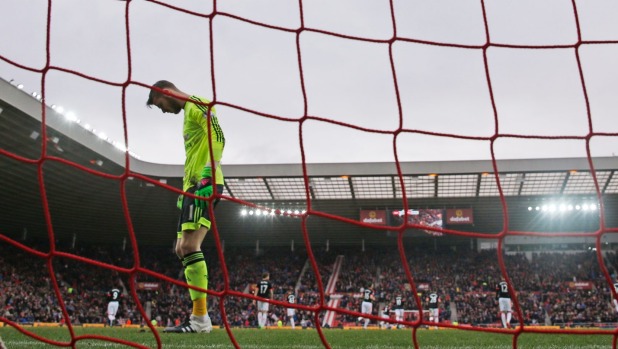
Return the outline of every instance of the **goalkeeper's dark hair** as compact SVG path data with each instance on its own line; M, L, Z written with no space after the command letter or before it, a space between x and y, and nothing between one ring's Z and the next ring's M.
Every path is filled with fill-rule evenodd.
M146 103L147 107L152 107L150 106L154 104L154 99L163 95L165 94L152 88L156 88L163 89L170 88L175 90L179 89L172 83L166 80L160 80L155 83L152 87L150 91L149 97Z

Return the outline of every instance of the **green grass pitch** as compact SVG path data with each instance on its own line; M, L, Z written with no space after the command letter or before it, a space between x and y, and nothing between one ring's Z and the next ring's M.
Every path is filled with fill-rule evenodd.
M479 348L502 349L512 348L513 335L509 334L456 330L452 329L436 330L418 329L417 338L420 348L431 349L474 349ZM241 348L256 349L317 349L324 348L317 331L312 329L301 330L275 329L231 329ZM331 348L385 349L390 348L414 348L411 329L396 330L356 330L324 329L324 334ZM591 349L612 348L613 331L608 331L607 335L537 334L522 333L518 338L517 348L526 349ZM213 349L234 348L225 329L215 329L210 334L171 334L159 332L162 344L160 348L183 349ZM97 335L130 341L151 348L158 348L154 335L148 329L144 331L134 328L90 328L74 327L76 336ZM0 327L0 348L13 349L54 348L58 347L41 342L19 332L11 327ZM51 340L70 342L70 336L66 327L24 327L24 329ZM129 348L133 347L108 341L84 339L76 342L75 348ZM73 346L64 344L65 349Z

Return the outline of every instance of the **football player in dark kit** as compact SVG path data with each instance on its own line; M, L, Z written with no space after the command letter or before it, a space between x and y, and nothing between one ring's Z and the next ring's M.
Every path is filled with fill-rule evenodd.
M119 302L121 297L121 291L115 288L110 290L106 295L108 302L107 310L106 314L107 314L108 321L107 325L111 327L113 326L119 306Z
M254 293L255 296L266 299L273 299L273 291L269 273L265 272L262 276L262 280L258 283ZM269 308L269 303L265 301L257 301L258 321L258 325L260 329L266 327Z
M510 323L512 315L512 303L509 292L507 282L503 280L497 285L496 292L496 297L498 300L501 319L504 328L510 328Z

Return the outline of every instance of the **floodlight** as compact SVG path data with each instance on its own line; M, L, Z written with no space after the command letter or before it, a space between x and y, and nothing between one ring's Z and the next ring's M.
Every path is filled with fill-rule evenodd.
M118 149L123 152L126 152L126 147L122 144L118 142L113 142L113 145Z
M75 113L73 112L68 112L65 114L65 118L70 121L74 121L73 122L77 120L77 117Z

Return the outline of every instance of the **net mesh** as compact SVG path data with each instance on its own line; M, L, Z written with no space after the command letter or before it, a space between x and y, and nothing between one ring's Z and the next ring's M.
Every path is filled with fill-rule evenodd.
M468 45L401 37L397 34L398 20L395 1L391 1L388 5L393 34L386 39L360 37L312 28L306 24L302 0L299 3L300 26L293 28L273 25L217 10L216 4L210 13L201 13L158 1L148 1L171 11L188 14L202 19L209 37L210 64L208 68L212 83L212 100L214 105L224 106L279 121L297 123L305 190L307 194L307 213L301 215L302 221L301 227L308 256L320 291L319 300L314 306L295 305L296 309L312 311L318 334L325 347L330 347L321 326L320 314L329 311L357 316L362 314L327 305L321 269L312 250L307 225L308 217L320 217L357 225L371 227L314 209L309 190L309 183L303 126L312 121L340 126L361 132L385 135L392 138L392 147L399 180L398 188L406 188L414 184L405 182L399 159L398 139L407 134L434 136L443 139L462 139L488 142L494 173L500 173L496 160L495 143L502 139L572 140L585 142L585 149L596 195L600 204L599 229L593 232L574 234L551 233L551 237L576 236L594 238L598 264L611 290L612 296L616 297L611 276L603 261L601 240L604 234L618 232L616 228L607 228L603 201L590 149L590 141L596 136L618 136L614 133L594 131L586 81L581 60L582 47L593 45L616 44L616 41L586 41L582 39L577 1L571 1L572 19L575 24L577 40L568 44L550 45L521 45L496 43L491 40L485 1L480 2L486 41L481 44ZM493 134L481 137L429 131L405 127L394 46L402 42L473 51L482 53L485 76L493 118ZM493 48L503 48L517 50L570 50L577 64L579 83L585 106L588 129L584 135L536 135L500 132L501 120L497 110L488 51ZM398 115L398 127L390 130L374 129L328 118L310 115L306 88L308 75L304 72L302 43L304 35L315 33L362 43L375 43L388 45L389 78L395 92ZM298 80L301 87L304 107L302 117L296 118L268 114L220 100L215 75L216 52L213 22L219 19L230 19L266 29L295 35L296 57L298 64ZM58 300L64 320L70 318L64 297L60 290L55 261L63 259L109 269L128 276L131 296L142 316L147 319L144 307L137 293L136 278L140 275L147 275L185 288L187 284L140 265L140 247L131 220L125 186L130 176L167 190L174 190L146 176L132 171L131 157L126 152L124 173L117 175L105 174L79 165L75 162L50 156L47 148L49 142L42 142L42 158L33 160L2 150L2 154L17 161L36 166L45 218L51 228L52 219L44 177L44 166L47 161L55 161L118 183L120 187L120 198L129 236L129 242L133 254L132 266L122 267L58 250L55 243L54 229L48 231L50 246L49 251L42 252L0 234L0 239L44 261L55 296ZM495 257L502 275L509 284L509 291L514 304L515 318L523 322L524 315L511 282L502 251L505 237L510 236L549 236L544 233L509 230L509 217L500 177L496 176L495 182L500 193L500 202L504 219L501 233L494 235L430 228L414 224L403 224L392 229L398 236L398 250L404 272L418 309L423 309L423 302L418 295L417 284L409 267L403 241L403 234L412 227L471 238L496 239L498 252ZM126 52L128 59L128 75L123 83L108 81L74 70L52 64L52 53L50 49L50 34L53 28L52 0L48 0L47 12L46 65L40 70L1 56L1 59L17 68L41 74L41 97L46 100L46 79L51 72L59 71L99 83L122 88L124 140L128 144L125 102L129 86L151 87L148 83L132 80L132 48L137 44L130 35L130 14L134 1L125 1L124 6ZM253 298L230 288L230 276L224 259L217 227L214 223L212 232L220 265L220 275L223 280L223 288L219 291L208 290L210 297L216 297L226 330L233 345L239 347L226 316L225 300L231 297ZM48 344L59 346L75 346L78 341L93 339L128 345L137 348L147 348L141 344L97 335L76 335L70 321L66 323L71 338L70 342L55 341L38 335L1 316L1 320L24 334ZM512 346L516 348L521 333L552 333L607 334L606 331L592 329L575 331L539 328L522 325L512 330L473 328L478 331L507 332L513 336ZM417 329L432 323L420 316L416 321L404 323L413 328L412 344L418 348ZM46 107L42 104L42 139L47 139ZM408 196L415 191L402 190L404 210L408 211ZM161 347L161 340L158 333L152 324L146 323ZM272 301L275 305L290 306L283 302ZM449 324L439 324L443 327L457 327ZM376 316L371 316L371 320L381 320ZM616 347L615 335L612 346ZM250 206L251 202L240 202Z

